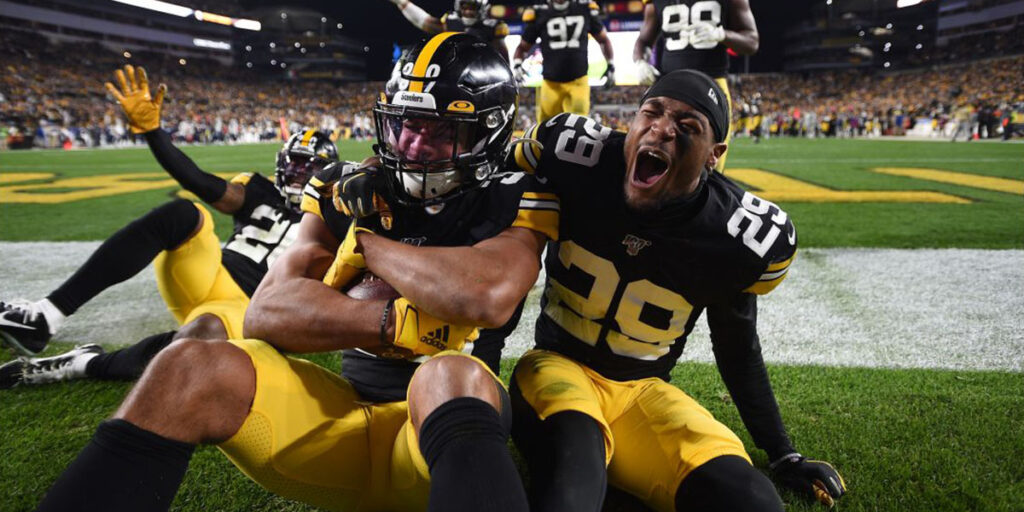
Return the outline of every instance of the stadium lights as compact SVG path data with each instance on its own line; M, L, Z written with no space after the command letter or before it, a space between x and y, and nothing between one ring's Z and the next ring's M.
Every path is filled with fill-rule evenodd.
M336 25L339 30L343 28L343 24L341 23L337 23L337 25Z
M178 60L179 64L183 66L186 65L187 62L186 59L182 58Z
M252 47L251 45L247 45L246 44L245 49L247 52L252 51Z
M913 6L919 4L924 0L897 0L896 5L897 8L903 8Z
M327 18L325 17L321 17L321 23L325 23L327 22Z
M252 68L253 66L252 62L247 62L246 65L247 68Z
M887 61L882 65L886 68L889 68L891 64L891 63Z
M325 47L325 43L324 42L320 42L319 45L320 48L324 48Z
M920 24L915 28L919 31L923 30L924 27L923 24Z
M270 62L271 65L277 65L277 63L276 59L272 59Z
M300 52L303 54L307 53L307 49L305 48L300 48Z
M921 50L923 47L924 46L920 43L918 43L915 47L916 50Z
M231 50L231 46L230 43L222 41L217 41L199 38L193 38L193 44L198 47L222 50Z
M123 54L123 56L127 59L131 58L131 53L127 51L124 51Z
M192 16L199 21L216 23L224 25L233 26L240 29L256 31L260 31L262 27L260 21L245 19L236 19L229 16L206 12L175 4L158 0L112 0L116 2L179 17L187 17Z
M276 43L274 42L270 42L269 45L270 48L272 49L276 48Z
M885 27L886 29L891 30L893 28L893 24L891 23L887 23Z
M262 26L260 22L255 20L243 19L238 19L234 21L233 25L235 28L254 31L260 31Z
M193 9L186 7L157 0L113 0L115 2L155 11L171 15L182 17L186 17L193 14Z
M833 0L826 0L826 5L831 6L833 2Z
M298 42L295 42L294 45L295 48L300 48L301 46L302 45Z

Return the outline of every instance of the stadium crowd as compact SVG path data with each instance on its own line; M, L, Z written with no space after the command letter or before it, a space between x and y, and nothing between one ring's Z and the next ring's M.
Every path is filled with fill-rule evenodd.
M178 142L253 142L276 139L302 125L317 125L341 138L367 138L373 135L373 122L368 107L383 84L372 82L335 85L324 81L275 81L217 61L197 59L178 60L163 54L138 52L128 58L96 43L75 44L75 52L49 42L46 38L26 32L6 32L0 36L0 50L6 70L0 76L0 147L33 145L47 147L119 145L133 142L116 104L107 95L101 84L114 78L112 72L126 62L145 66L154 84L165 82L171 87L165 101L165 126ZM1024 130L1024 55L885 74L857 70L791 74L738 75L731 80L736 134L823 136L919 135L948 136L966 122L969 134L979 137L1007 137ZM622 130L628 122L627 114L643 93L643 87L620 86L609 90L593 89L593 115L606 124ZM528 88L521 99L520 128L530 125L535 92Z
M130 135L120 110L103 89L103 83L114 80L113 70L126 63L145 66L154 85L167 82L169 89L164 105L165 126L177 142L254 142L279 138L283 127L291 132L306 124L338 132L339 136L364 138L373 135L372 120L364 110L374 100L381 83L350 84L340 87L324 82L267 80L245 70L225 65L217 61L197 59L178 60L159 53L137 52L128 58L96 43L75 45L75 51L51 44L43 37L24 32L5 32L0 37L0 54L4 62L4 73L0 74L0 137L15 147L23 141L35 141L33 145L49 147L72 145L94 146L130 144Z

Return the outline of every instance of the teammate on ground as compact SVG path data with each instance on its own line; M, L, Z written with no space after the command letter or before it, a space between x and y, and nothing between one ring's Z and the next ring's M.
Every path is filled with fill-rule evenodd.
M278 152L274 182L254 173L243 173L228 181L204 171L172 144L168 133L160 129L160 108L166 88L163 84L152 98L144 68L128 66L115 72L121 90L108 83L106 87L126 112L132 132L143 135L161 166L187 190L218 211L234 216L234 231L222 248L215 233L213 217L203 204L180 199L161 205L109 237L72 276L44 299L34 302L0 302L0 339L25 356L40 353L68 316L102 291L133 276L154 262L160 294L181 328L147 337L129 348L105 354L100 346L91 344L52 358L14 360L0 367L0 388L84 377L119 379L136 379L151 358L175 339L184 337L210 339L240 336L245 307L268 268L297 235L303 187L313 174L338 158L335 146L325 134L311 129L294 134Z
M714 78L723 91L731 109L732 102L727 82L729 59L726 49L731 49L739 55L751 55L756 53L759 45L759 36L754 18L748 0L644 0L644 20L634 47L633 58L641 84L650 85L658 75L676 70L689 69L700 71ZM657 43L657 63L653 66L650 60L651 48ZM727 154L722 154L715 169L720 172L724 169ZM726 134L725 145L729 143L731 134Z
M503 173L503 156L515 122L517 94L511 70L494 50L466 34L443 33L404 55L377 106L379 168L330 167L310 182L299 237L269 273L254 296L245 321L246 334L264 338L226 341L180 340L158 355L111 421L102 422L93 439L53 486L39 509L48 512L86 502L102 510L166 510L177 491L196 443L216 444L245 473L272 492L331 510L526 510L526 496L507 447L510 412L507 392L482 362L456 351L480 326L496 328L506 324L538 276L542 246L558 224L558 204L530 190L536 183L530 176ZM355 300L338 291L359 276L365 268L389 284L401 295L398 299ZM343 357L343 377L280 352L313 352L362 348L362 358L347 350ZM419 366L411 356L434 355Z
M503 22L489 17L489 0L454 0L454 10L445 13L439 18L430 15L410 0L389 0L398 7L405 18L418 28L431 35L448 31L465 32L486 43L490 44L499 52L503 59L507 60L508 49L504 41L505 36L509 34L508 26Z
M516 145L514 165L546 182L560 202L562 211L557 242L549 245L545 265L547 280L536 327L536 348L522 357L514 371L511 387L514 416L513 438L530 467L532 504L535 511L600 510L606 482L637 497L656 510L782 510L782 503L770 481L752 466L741 440L684 392L668 383L670 374L697 319L706 311L718 369L756 445L769 453L771 469L781 483L829 502L845 493L842 479L828 463L807 460L793 448L782 422L762 357L756 329L756 295L768 293L783 280L796 251L796 233L784 210L748 192L712 169L724 152L730 113L721 90L710 77L690 70L665 74L645 95L627 134L613 131L577 115L563 114L529 130L526 136L541 143Z
M543 64L543 81L537 93L537 118L539 122L563 112L569 112L587 116L590 109L590 88L588 74L588 36L592 35L599 44L607 63L607 68L604 75L607 88L614 85L613 49L604 27L599 18L599 9L596 3L586 0L549 0L544 4L536 5L524 11L522 19L525 24L523 36L513 55L513 70L519 82L523 80L522 62L536 42L540 41Z

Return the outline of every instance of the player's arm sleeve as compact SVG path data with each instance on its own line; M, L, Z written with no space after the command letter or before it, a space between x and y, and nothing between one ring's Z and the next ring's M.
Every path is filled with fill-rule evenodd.
M527 181L527 187L522 194L519 201L517 215L511 226L526 228L543 234L551 240L558 240L558 233L560 214L560 202L558 196L549 188L531 176L526 176L522 179Z
M756 329L757 308L755 295L740 292L729 302L708 307L707 316L713 350L720 374L739 412L744 424L757 446L768 453L771 461L794 450L786 432L763 359Z
M526 43L532 46L536 41L539 36L539 28L536 22L536 13L534 9L526 9L522 16L524 27L521 41Z
M509 152L509 162L515 170L544 177L545 171L540 164L545 152L552 153L559 133L566 129L565 121L570 114L562 113L544 122L538 123L525 131L523 137L515 142L513 151Z
M764 295L775 289L786 277L792 263L796 256L797 243L795 227L787 217L785 221L780 228L780 233L772 247L767 255L768 264L756 281L743 291L759 295ZM786 215L780 209L778 215Z
M205 202L212 204L224 196L228 184L225 180L202 170L189 158L172 144L169 134L161 129L157 129L143 134L151 150L158 162L182 187L191 192Z
M589 33L595 36L605 29L601 21L599 6L594 2L590 2L588 6L590 21Z

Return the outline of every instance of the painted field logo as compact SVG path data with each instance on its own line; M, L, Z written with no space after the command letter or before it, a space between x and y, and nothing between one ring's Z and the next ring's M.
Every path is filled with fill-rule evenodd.
M152 172L66 177L59 177L53 172L11 172L0 174L0 203L43 204L66 203L144 191L181 187L164 173ZM765 170L749 168L729 168L729 177L756 191L758 196L773 202L849 203L866 202L901 203L936 203L969 204L975 202L966 197L928 190L842 190L823 186ZM1016 194L1024 194L1024 180L985 176L968 173L922 168L877 167L869 169L871 173L908 178L930 183L937 183ZM229 179L238 173L216 173L217 176Z

